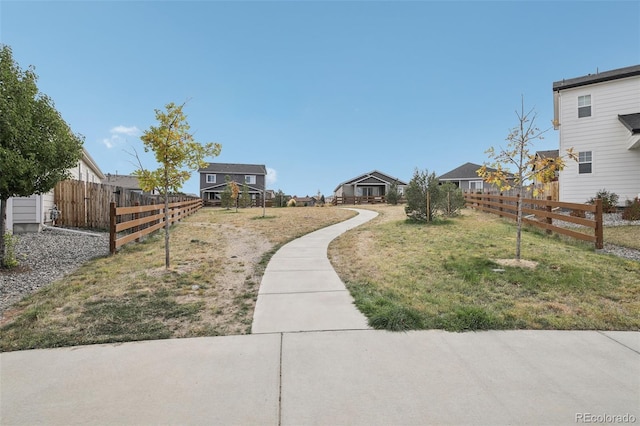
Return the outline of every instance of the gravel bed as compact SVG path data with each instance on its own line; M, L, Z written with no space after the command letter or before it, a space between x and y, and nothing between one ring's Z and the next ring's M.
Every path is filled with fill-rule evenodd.
M26 296L74 271L89 259L109 255L109 238L108 233L92 233L54 228L47 228L41 232L21 234L17 235L16 256L22 266L16 271L0 271L0 313L4 312L9 306Z
M633 249L609 244L605 242L603 249L597 252L610 254L632 260L640 261L640 250ZM628 226L640 226L640 220L633 221L623 220L620 213L605 213L603 216L603 227ZM583 225L558 220L554 220L552 225L563 227L571 227L575 228L584 227ZM593 213L586 213L586 218L593 219ZM562 214L569 215L569 212L556 212Z

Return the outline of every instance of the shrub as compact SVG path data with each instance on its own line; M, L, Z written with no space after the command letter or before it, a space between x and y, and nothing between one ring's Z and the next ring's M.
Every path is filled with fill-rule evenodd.
M451 182L446 182L438 187L440 193L439 198L438 208L445 216L449 217L456 216L465 205L464 195L461 189Z
M7 268L12 268L17 267L19 263L16 258L15 251L15 247L17 243L17 237L8 232L4 234L5 254L4 259L0 259L1 260L0 265Z
M616 208L618 203L619 198L617 194L610 192L605 189L601 189L601 190L597 192L595 196L586 202L590 204L595 204L596 199L600 198L602 201L603 213L612 213L616 212Z
M420 171L416 169L410 182L405 191L405 195L407 202L405 212L411 221L425 221L429 222L433 220L434 213L438 204L438 198L440 193L438 187L438 180L434 173L429 174L428 170ZM427 209L427 192L430 197L429 209Z
M633 201L627 201L627 204L622 213L622 219L627 220L640 220L640 198L636 197Z
M397 205L399 201L400 197L400 195L398 189L397 181L394 181L394 182L390 184L389 189L387 193L386 198L387 203L393 205Z
M292 198L293 199L290 199L287 203L287 207L296 207L296 200Z

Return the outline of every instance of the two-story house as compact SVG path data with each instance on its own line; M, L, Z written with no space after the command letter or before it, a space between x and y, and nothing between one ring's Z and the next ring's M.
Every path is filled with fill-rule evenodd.
M221 195L225 188L227 176L241 187L245 183L249 190L250 195L253 200L262 198L266 187L266 165L242 164L220 163L209 163L207 167L199 169L200 177L200 196L206 201L213 201L221 199Z
M572 148L578 157L578 162L567 161L566 166L559 174L559 196L561 201L584 203L602 189L615 193L619 196L620 204L640 195L640 65L627 67L554 82L553 87L554 111L554 128L559 131L559 141L560 155L564 155L567 149Z

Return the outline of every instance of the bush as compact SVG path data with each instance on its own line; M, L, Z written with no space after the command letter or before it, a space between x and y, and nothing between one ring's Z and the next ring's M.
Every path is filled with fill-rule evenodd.
M292 198L293 199L290 199L287 203L287 207L296 207L296 200Z
M397 181L394 181L394 182L390 184L389 189L387 193L386 198L387 203L393 205L397 205L399 201L400 197L400 195L398 189Z
M0 259L0 266L8 268L13 268L18 266L19 264L16 258L15 251L15 247L17 243L17 237L7 232L4 234L5 254L4 259Z
M416 169L410 182L405 191L405 195L407 202L405 212L410 220L422 222L424 221L428 222L432 221L437 207L440 193L438 187L438 180L434 173L429 174L428 170L420 171ZM427 209L427 192L430 197L429 209Z
M595 194L597 195L586 202L590 204L595 204L596 199L600 198L602 201L603 213L612 213L616 212L618 201L619 198L617 194L608 191L604 189L602 189Z
M627 220L640 220L640 198L636 197L633 201L627 201L627 204L622 213L622 219Z
M438 187L440 193L439 196L438 208L445 216L450 217L456 216L465 205L464 195L461 189L451 182L446 182Z

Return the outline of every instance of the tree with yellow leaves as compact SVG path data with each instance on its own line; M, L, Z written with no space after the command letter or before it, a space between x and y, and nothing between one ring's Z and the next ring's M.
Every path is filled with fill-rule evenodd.
M160 124L151 127L141 136L145 152L154 151L157 163L161 166L157 169L152 171L144 169L142 165L133 174L138 178L141 188L145 191L157 190L164 198L165 242L165 268L170 268L169 229L169 193L178 191L190 177L192 172L207 165L205 158L218 156L221 150L221 145L213 142L204 144L195 141L189 125L183 112L184 103L180 105L170 103L165 106L167 111L155 110L156 121Z
M506 139L508 146L497 151L492 147L485 151L492 162L486 163L476 172L485 181L496 185L502 190L508 190L514 188L518 197L522 200L525 183L532 179L536 179L543 182L548 182L555 176L555 172L563 169L565 165L564 157L540 157L530 152L534 140L542 140L544 135L549 129L541 131L536 125L537 114L534 109L525 112L523 97L520 111L515 111L518 119L518 125L511 130ZM522 206L522 202L519 200L517 208L516 261L521 259ZM571 148L566 152L569 158L576 159L576 156ZM515 168L514 174L508 170L509 167Z

